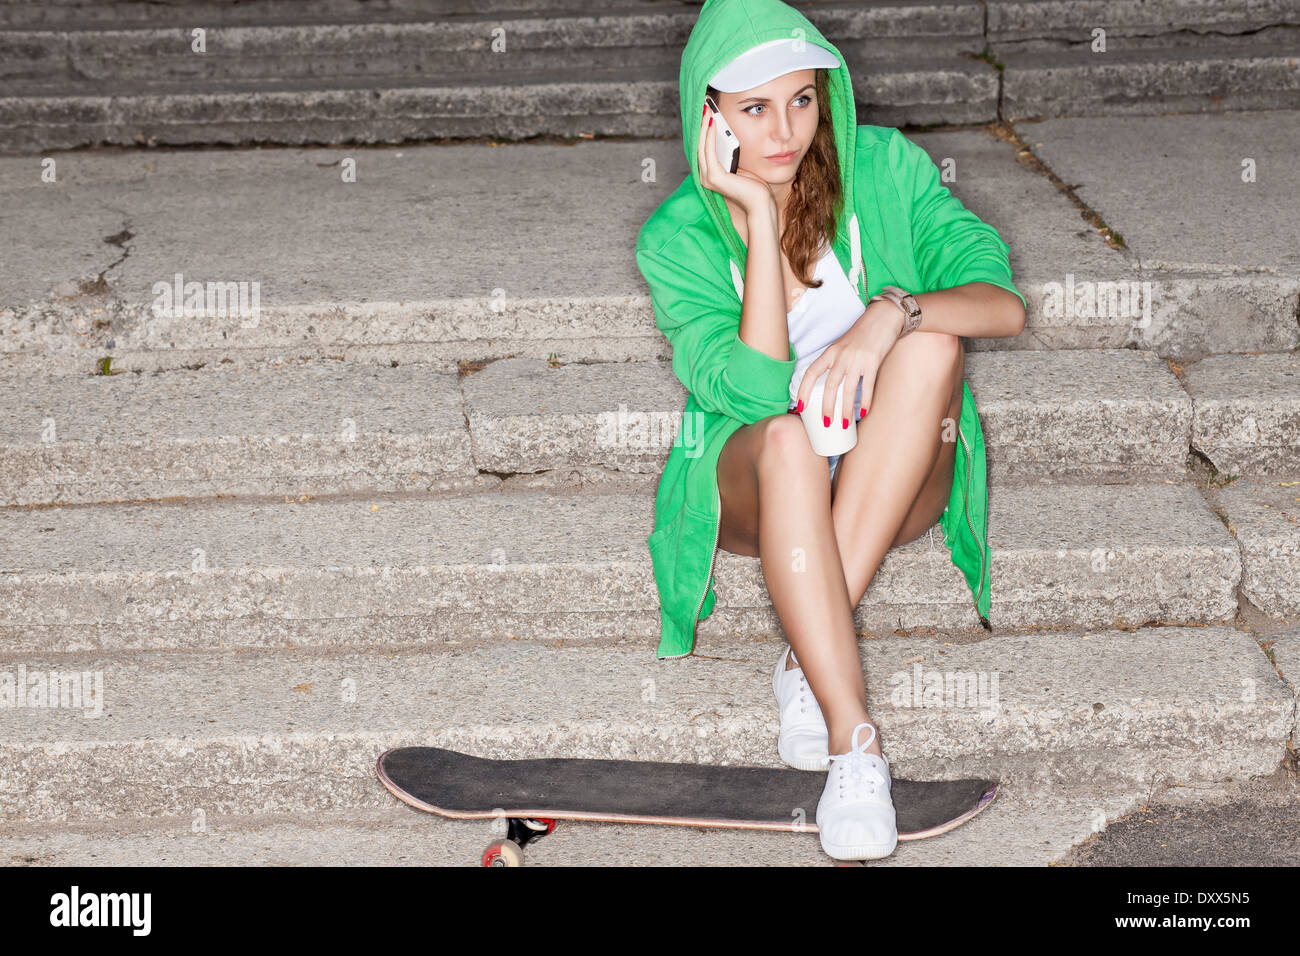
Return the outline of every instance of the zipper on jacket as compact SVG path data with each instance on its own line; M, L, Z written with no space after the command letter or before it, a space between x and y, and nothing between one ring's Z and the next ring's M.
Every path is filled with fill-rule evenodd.
M963 503L963 512L967 527L976 545L980 560L978 584L975 599L978 615L978 603L982 593L984 581L985 559L984 552L979 539L970 521L969 508L971 453L966 439L959 425L958 434L966 454L967 465L964 476ZM987 629L991 629L981 614L981 622Z
M717 542L720 536L721 513L720 490L715 488L715 494L717 498L717 504L718 522L716 527L714 544L711 553L709 569L704 586L703 592L693 619L691 635L692 649L694 644L699 615L708 592L709 585L713 575L713 567L716 556Z

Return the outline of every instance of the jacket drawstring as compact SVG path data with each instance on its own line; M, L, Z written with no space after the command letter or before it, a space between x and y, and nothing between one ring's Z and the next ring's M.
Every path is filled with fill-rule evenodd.
M857 288L864 271L862 258L860 237L858 229L858 218L855 211L850 223L851 259L851 270L849 276L850 284ZM862 296L866 296L865 279L862 284Z

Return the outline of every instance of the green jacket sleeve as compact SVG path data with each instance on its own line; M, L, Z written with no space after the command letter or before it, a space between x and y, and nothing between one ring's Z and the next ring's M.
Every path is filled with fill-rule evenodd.
M961 203L941 181L938 167L924 150L895 128L889 142L890 168L895 171L895 182L903 208L909 209L913 232L913 247L918 270L927 291L937 291L977 281L987 282L1012 292L1027 306L1025 298L1014 285L1008 256L1009 248L994 228L981 220Z
M735 290L729 283L724 284L714 269L688 269L647 248L636 251L637 263L649 287L657 326L672 346L672 365L675 375L694 397L700 408L750 424L785 412L790 402L789 388L796 362L793 347L788 344L788 360L779 361L747 344L739 336L739 311L735 305Z

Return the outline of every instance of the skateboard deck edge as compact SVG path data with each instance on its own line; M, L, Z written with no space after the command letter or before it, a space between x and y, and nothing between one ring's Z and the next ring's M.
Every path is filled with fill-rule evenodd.
M481 811L452 810L427 803L405 791L389 778L383 768L384 757L397 748L391 748L380 755L376 762L376 772L382 785L395 797L415 809L452 819L480 819L507 818L536 819L540 818L603 822L761 830L784 832L819 832L815 820L805 823L711 818L588 812L526 808L514 809L503 808ZM987 807L995 798L1000 786L999 781L991 781L975 806L957 818L924 830L897 834L900 842L924 839L945 834L967 822Z

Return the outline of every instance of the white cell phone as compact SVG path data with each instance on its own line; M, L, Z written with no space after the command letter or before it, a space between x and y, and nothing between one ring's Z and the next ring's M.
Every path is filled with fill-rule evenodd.
M719 108L711 96L706 96L706 104L714 113L714 123L717 128L715 140L717 158L724 169L733 174L737 171L738 165L740 148L738 139L723 117Z

